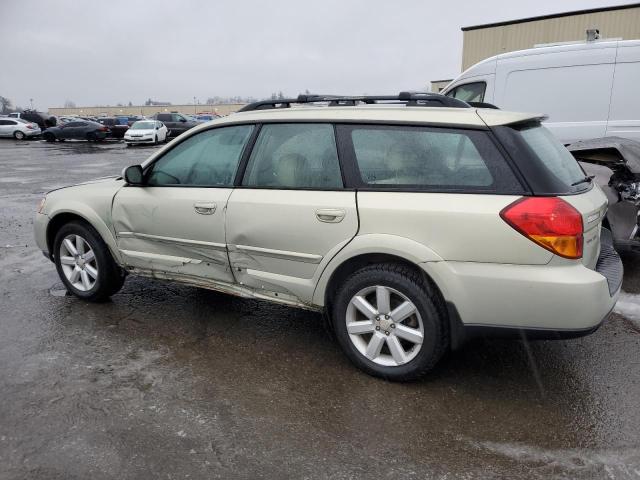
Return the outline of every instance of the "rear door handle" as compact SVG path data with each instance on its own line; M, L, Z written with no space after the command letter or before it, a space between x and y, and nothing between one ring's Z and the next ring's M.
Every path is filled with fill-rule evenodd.
M340 209L319 209L315 212L318 220L322 222L329 223L339 223L344 219L345 215L345 211Z
M194 209L196 213L203 215L211 215L215 213L217 207L216 203L206 202L195 202L194 205Z

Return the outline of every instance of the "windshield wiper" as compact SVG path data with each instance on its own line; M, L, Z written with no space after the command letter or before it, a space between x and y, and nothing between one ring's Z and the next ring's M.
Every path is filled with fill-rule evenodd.
M576 186L582 183L591 183L595 175L589 175L587 176L586 176L582 179L571 184L571 186Z

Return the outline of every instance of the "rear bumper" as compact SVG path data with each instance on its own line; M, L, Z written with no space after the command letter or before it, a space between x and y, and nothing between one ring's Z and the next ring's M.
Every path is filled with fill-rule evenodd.
M621 287L623 270L621 260L611 245L611 237L603 232L601 252L595 271L575 262L562 263L558 265L516 265L461 262L436 262L422 265L439 286L447 302L454 346L464 338L480 335L496 337L565 338L582 336L594 332L611 312L617 300Z

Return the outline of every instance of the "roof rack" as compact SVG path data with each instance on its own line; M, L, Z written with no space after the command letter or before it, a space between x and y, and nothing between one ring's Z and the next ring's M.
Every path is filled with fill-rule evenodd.
M255 102L247 105L240 109L239 112L244 112L257 110L283 108L290 108L292 104L328 103L331 106L354 106L360 104L399 104L409 106L443 107L464 108L470 108L469 104L463 101L437 93L415 92L401 92L397 95L377 96L349 96L327 95L300 95L296 98L284 99L274 99Z

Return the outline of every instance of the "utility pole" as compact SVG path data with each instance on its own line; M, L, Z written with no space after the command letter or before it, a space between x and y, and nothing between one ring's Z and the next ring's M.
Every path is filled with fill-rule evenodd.
M193 97L194 103L194 114L196 114L196 98L195 96Z
M30 98L30 105L32 111L33 109L33 98Z

